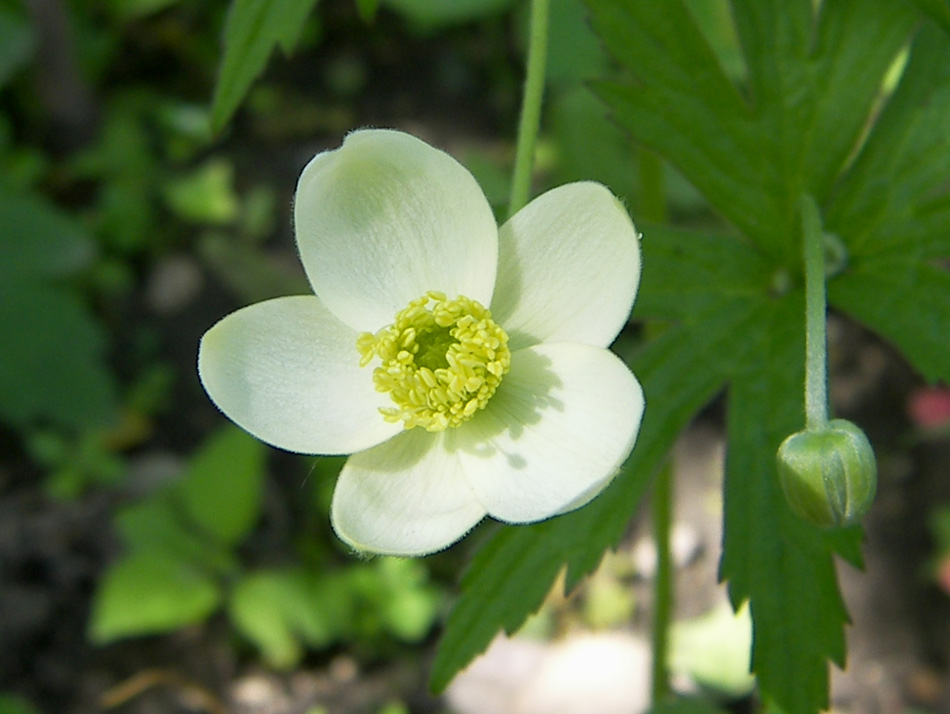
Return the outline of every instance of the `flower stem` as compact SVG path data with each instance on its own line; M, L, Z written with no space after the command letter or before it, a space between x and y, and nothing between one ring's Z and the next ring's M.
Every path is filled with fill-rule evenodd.
M805 195L800 199L805 270L806 324L806 362L805 395L806 428L810 430L823 428L828 422L826 314L826 283L823 234L818 206L810 195Z
M539 131L541 108L545 78L549 17L549 0L531 0L527 66L518 132L516 153L509 204L509 217L513 215L527 203L530 192L535 145Z
M668 633L670 625L673 595L672 588L672 561L670 551L670 537L672 522L672 468L668 463L656 474L652 499L652 516L657 558L657 566L654 590L654 609L652 633L652 651L653 659L651 677L651 703L655 709L671 693L667 666L668 654Z

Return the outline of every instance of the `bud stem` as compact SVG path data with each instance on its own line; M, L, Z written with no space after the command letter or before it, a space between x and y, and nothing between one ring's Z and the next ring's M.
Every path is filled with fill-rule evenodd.
M813 198L806 194L800 199L805 270L806 324L806 361L805 396L806 428L810 430L821 429L828 424L827 370L826 303L826 282L823 234L819 210Z

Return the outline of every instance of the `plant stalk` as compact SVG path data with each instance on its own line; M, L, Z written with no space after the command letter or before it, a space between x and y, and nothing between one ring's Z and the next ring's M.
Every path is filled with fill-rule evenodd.
M811 195L804 195L800 202L805 270L806 322L806 356L805 399L806 429L813 430L823 428L828 424L827 368L827 340L826 323L827 315L825 261L822 226L818 207Z
M539 131L541 110L545 80L549 19L549 0L531 0L527 66L519 125L515 160L508 211L509 218L527 204L530 193L535 148Z

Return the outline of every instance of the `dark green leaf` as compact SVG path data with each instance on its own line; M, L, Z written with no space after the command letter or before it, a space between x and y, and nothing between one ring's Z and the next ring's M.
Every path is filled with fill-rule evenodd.
M724 304L736 298L754 298L768 294L773 277L771 265L760 252L735 237L711 235L651 226L642 228L643 264L649 268L644 271L638 298L634 310L634 316L693 322L713 304Z
M902 350L909 361L930 381L941 379L950 381L950 356L948 352L948 337L950 333L950 274L947 270L908 258L904 261L894 260L869 261L831 281L828 287L830 301L891 341Z
M922 11L941 26L944 31L950 33L950 2L947 0L913 0L914 4Z
M114 563L107 571L100 582L94 600L89 632L92 641L101 644L125 637L166 632L203 621L220 605L221 594L217 584L204 573L173 557L156 550L133 553Z
M588 0L597 29L609 50L636 79L632 84L602 83L596 89L618 119L638 140L670 161L705 195L713 206L783 265L797 263L796 234L797 199L803 189L825 197L857 142L885 72L912 27L914 14L903 5L885 0L866 0L860 3L824 3L816 20L809 0L737 0L732 4L751 79L751 105L746 102L722 72L716 59L680 1L660 3L638 0L621 4L604 0Z
M680 0L659 3L640 0L620 4L611 0L584 0L592 12L592 23L609 51L627 71L635 73L634 84L596 83L595 90L611 109L617 120L639 141L669 160L705 195L713 206L750 236L764 236L777 221L769 190L777 181L773 168L760 148L762 128L756 125L750 108L721 69L717 59Z
M16 72L28 62L33 54L36 44L36 38L30 24L26 18L4 7L0 7L0 87L4 86Z
M372 22L375 18L381 0L356 0L356 5L362 19L366 22Z
M0 417L12 424L21 426L35 420L50 420L61 426L82 429L107 426L114 419L117 406L116 388L112 376L103 359L105 337L101 329L78 298L67 290L28 276L1 276L0 281L0 340L4 346L0 367ZM53 256L51 265L58 261Z
M245 537L256 522L260 512L266 450L263 444L238 428L228 427L209 439L193 456L188 469L178 487L178 493L189 516L204 532L212 534L224 544L235 545Z
M842 236L855 258L890 253L902 260L911 251L917 257L950 256L950 192L946 181L950 171L950 37L931 26L924 26L915 38L909 60L896 90L888 102L853 167L845 178L829 207L827 219L828 228Z
M747 336L753 354L742 375L737 376L730 391L728 428L729 446L726 465L724 553L720 575L727 581L734 608L749 600L754 623L753 665L761 690L784 711L796 714L815 714L828 706L828 658L842 666L845 658L844 626L848 617L838 590L832 554L834 547L853 555L859 528L830 536L795 517L787 506L777 480L775 454L784 437L802 428L804 306L801 291L766 309L761 329Z
M279 44L285 53L289 53L294 49L305 21L317 0L234 0L229 12L224 35L224 55L212 107L212 126L215 131L220 131L243 99L253 82L263 71L274 47Z
M584 508L561 517L531 526L503 527L477 553L462 581L462 594L450 616L433 665L430 687L440 692L460 669L482 652L500 629L513 633L540 604L558 573L566 566L566 589L572 589L580 579L596 567L605 549L616 547L630 518L672 442L693 415L714 396L736 364L754 312L754 303L739 300L697 316L698 328L674 327L648 345L631 365L643 384L648 405L636 448L613 483L601 496ZM704 360L696 361L695 354L704 354Z

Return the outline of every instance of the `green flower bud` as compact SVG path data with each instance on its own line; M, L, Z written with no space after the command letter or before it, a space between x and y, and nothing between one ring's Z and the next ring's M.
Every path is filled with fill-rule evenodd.
M800 431L786 438L777 452L777 464L780 482L789 505L798 516L821 526L842 526L854 523L861 519L869 509L876 491L877 469L875 457L871 445L862 430L847 420L834 419L824 428Z

